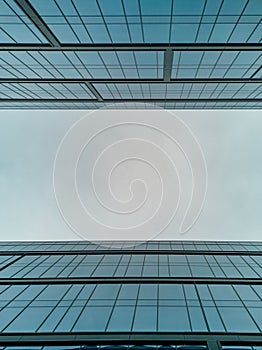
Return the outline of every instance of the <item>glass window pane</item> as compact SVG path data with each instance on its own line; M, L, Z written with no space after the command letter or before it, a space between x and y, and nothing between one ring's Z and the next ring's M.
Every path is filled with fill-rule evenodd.
M115 306L112 313L107 330L108 331L130 331L131 329L134 313L135 308L134 307L126 306Z
M256 332L259 330L258 329L254 322L251 318L246 309L238 307L219 307L219 312L224 323L226 327L226 330L230 332Z
M85 307L78 320L73 328L73 331L105 331L106 325L108 321L112 308L113 307L103 306L96 306L94 307Z
M150 306L138 306L136 309L134 322L133 327L133 331L156 331L156 321L157 311L156 307Z
M175 332L182 331L190 331L190 327L187 310L186 307L161 307L159 308L158 331L164 331L162 332L169 331Z

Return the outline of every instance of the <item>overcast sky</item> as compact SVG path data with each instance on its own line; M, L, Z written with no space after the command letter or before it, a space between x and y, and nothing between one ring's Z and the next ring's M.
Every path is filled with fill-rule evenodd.
M243 240L261 240L262 234L262 118L261 111L238 110L204 111L181 111L173 112L187 124L201 146L206 161L208 177L208 184L206 197L201 214L196 222L189 231L182 235L178 231L179 223L175 219L156 239ZM79 239L79 237L63 218L57 205L53 185L53 173L54 161L59 144L72 125L86 115L87 111L0 111L0 118L0 239L4 240L62 240ZM83 158L83 177L79 179L80 187L83 191L83 200L86 200L98 216L99 206L93 205L88 192L84 189L86 176L86 186L90 185L88 162L92 157L96 144L95 142ZM125 176L120 171L115 173L122 181L114 180L112 190L121 197L122 188L125 184ZM131 162L126 170L126 174L135 174L139 165L146 176L150 176L142 163ZM137 184L137 190L142 196L138 201L145 199L145 188ZM102 192L103 185L100 175L95 178L98 187ZM90 123L101 123L99 119L91 118ZM149 239L147 235L140 234L140 239ZM129 132L125 131L121 139L128 137ZM121 153L128 151L120 145ZM94 228L90 226L90 231L95 235ZM158 171L153 171L153 176L157 177ZM124 195L121 202L129 200ZM132 113L137 116L138 112L134 110ZM139 130L139 139L143 136ZM155 188L154 181L149 179ZM108 219L101 214L103 219ZM154 154L158 152L156 147ZM166 182L170 183L167 177Z

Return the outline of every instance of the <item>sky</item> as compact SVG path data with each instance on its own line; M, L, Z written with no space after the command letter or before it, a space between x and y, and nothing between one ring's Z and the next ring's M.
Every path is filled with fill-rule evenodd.
M90 113L86 111L40 110L7 111L1 110L0 118L0 240L78 240L111 239L230 240L261 240L262 234L262 137L262 124L261 111L243 110L178 110L169 112L163 110L147 111L107 111ZM181 233L181 225L191 202L192 209L187 221L193 225L185 232ZM74 204L78 197L80 203Z

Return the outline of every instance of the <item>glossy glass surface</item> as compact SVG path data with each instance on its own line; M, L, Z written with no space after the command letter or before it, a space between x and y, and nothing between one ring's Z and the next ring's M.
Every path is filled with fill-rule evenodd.
M96 331L139 332L149 331L154 332L181 332L185 331L190 332L225 332L260 333L262 329L262 298L260 286L219 285L167 284L140 284L124 285L116 284L60 285L31 285L7 286L3 287L0 296L1 308L1 320L0 324L1 332L34 332L85 331L92 332Z

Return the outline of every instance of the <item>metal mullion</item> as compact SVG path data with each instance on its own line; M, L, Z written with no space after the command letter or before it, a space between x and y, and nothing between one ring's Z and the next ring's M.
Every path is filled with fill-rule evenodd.
M54 77L55 80L56 78L52 72L50 72L45 66L44 67L42 63L38 61L38 59L33 56L30 52L31 51L27 52L29 51L25 51L33 60L37 62L37 64L39 64L41 68L48 72L48 74L49 74ZM36 74L32 68L30 66L30 70L31 70ZM46 60L46 59L42 54L41 56ZM29 78L25 79L28 81L31 79ZM43 79L41 78L41 80L45 80ZM28 67L29 69L29 66Z
M208 284L206 286L208 291L210 295L214 306L211 306L215 308L221 322L223 326L225 331L227 332L227 328L222 316L219 311L219 307L217 306L216 301L213 296L212 292ZM230 286L230 283L229 284Z
M101 53L98 51L97 53L101 60L110 78L112 78L112 76L110 72L107 67L107 66L104 61L104 59L102 57Z
M78 52L74 52L74 53L78 59L81 63L84 68L91 77L93 78L93 74L91 74L91 73L84 63L80 57L77 53ZM75 65L72 66L75 67Z
M65 278L70 278L70 276L79 266L82 262L84 260L85 256L84 255L82 259L79 260L81 261L76 262L77 265L73 267L72 271L67 275L69 276ZM74 258L77 259L77 257L80 255L78 255ZM68 265L67 266L68 268Z
M253 79L253 76L254 78L256 74L259 73L260 69L261 71L262 66L262 64L251 76L250 78ZM261 56L261 54L254 63L255 65L255 63ZM249 67L246 72L250 69Z
M234 291L237 295L242 305L242 308L245 309L254 323L259 331L261 331L261 327L260 326L256 321L252 315L249 310L249 308L247 308L242 299L237 291L234 287L234 285L232 285L232 287Z
M1 27L0 29L3 33L4 31L4 35L5 34L14 42L18 44L18 43L5 29Z
M84 284L83 286L76 295L75 298L75 300L74 298L68 307L67 311L65 313L59 321L57 325L55 327L53 332L55 332L57 328L60 324L68 312L72 306L74 302L78 297L80 293L81 293L85 286Z
M9 97L6 93L2 92L0 92L0 94L5 95L6 98L10 98Z
M158 331L159 325L159 307L160 309L159 302L159 285L157 286L157 290L156 305L156 331Z
M171 0L171 7L170 20L169 35L169 43L171 42L172 26L173 22L172 24L173 20L173 14L174 4L174 0Z
M3 61L6 65L7 63L7 66L13 69L19 73L20 74L21 74L26 78L27 78L25 74L22 73L16 68L12 65L11 65L7 62L6 61L6 60L1 57L0 60ZM5 69L10 73L8 69L4 68ZM13 73L10 74L14 75Z
M222 55L224 51L221 51L219 55L212 68L211 67L211 72L209 74L209 79L213 73L214 70L217 66L217 64Z
M144 101L144 92L142 84L140 82L139 86L141 91L141 95L143 98Z
M47 289L48 285L47 285L39 292L38 292L34 298L30 300L28 304L22 308L20 312L17 314L15 316L11 321L7 323L3 329L0 331L2 332L15 320L19 317L22 312L31 305L42 292L46 289ZM25 288L19 293L15 296L15 298L10 301L5 307L5 308L13 301L25 291L30 288L30 285L29 285Z
M216 254L217 253L213 254L213 257L217 265L217 266L214 267L218 267L223 274L224 274L225 278L229 278L226 274L221 265L220 266L220 262L216 259ZM227 254L221 254L222 256L226 256L227 258ZM214 270L213 272L213 268L212 270L212 271L215 276ZM216 275L215 278L217 278Z
M234 31L239 23L240 20L243 14L246 9L247 6L249 2L249 0L246 0L246 2L237 20L234 24L234 26L231 32L231 34L230 34L228 39L227 42L229 41Z
M178 60L176 72L176 77L174 78L177 78L179 73L180 68L181 66L180 67L181 57L181 51L177 51L179 52L173 53L176 54L177 53L178 55Z
M40 55L42 56L44 60L46 60L48 63L58 74L64 78L65 78L63 74L53 65L46 56L41 53L43 52L39 52L39 56ZM53 74L49 72L49 69L48 71L52 76Z
M144 32L143 23L143 19L142 15L141 6L140 0L138 0L139 16L140 20L141 30L142 35L143 43L145 42Z
M212 99L214 97L212 96L216 93L220 94L219 93L219 89L218 91L219 84L216 84L216 86L212 92L210 96L211 96Z
M101 263L106 254L102 254L102 256L100 260L97 264L96 267L95 267L90 275L90 277L92 277L98 268L100 265L101 267Z
M166 82L171 80L172 75L173 57L174 53L172 49L166 49L164 53L164 57L163 74L163 80ZM157 51L156 54L157 56Z
M6 263L5 262L5 261L2 263L6 264L0 267L0 271L2 271L6 269L6 268L10 266L14 263L15 263L20 260L23 256L18 256L16 259L12 260L9 262L8 263L9 258Z
M146 276L143 276L144 272L144 270L146 263L145 265L146 255L144 255L142 263L141 276L142 278Z
M12 276L16 275L18 273L22 270L24 270L22 269L26 266L20 266L20 270L19 270L12 274L10 278L12 278ZM34 262L34 261L38 259L39 258L35 258L34 260L30 262L27 266ZM22 259L24 256L21 256ZM31 271L30 269L29 273Z
M182 291L186 307L187 317L188 317L189 325L191 332L193 332L193 329L190 315L189 310L189 309L185 293L184 286L182 283L181 288L182 286Z
M36 267L38 267L49 258L48 254L47 257L41 261L39 262L38 263L37 260L43 256L44 255L39 254L39 257L31 262L30 263L29 268L30 266L30 265L36 261L36 262L37 262L37 265L31 267L33 268L29 269L29 271L27 271L25 275L27 275L27 274L32 272ZM21 271L22 270L23 270L24 267L22 267L22 269L17 272L16 271L15 275ZM24 278L24 275L21 277ZM26 266L28 266L27 264Z
M141 286L139 283L138 286L137 293L135 301L134 310L133 316L130 329L131 329L131 333L133 331L134 323L135 318L138 304L138 300Z
M248 99L249 97L249 96L253 94L255 91L250 92L247 96ZM261 94L261 90L260 92L258 92L255 96L255 98Z
M101 7L98 0L95 0L96 3L100 13L102 19L106 30L108 35L110 39L112 44L113 44L113 41L109 30L106 22L105 19L104 15L101 9Z
M42 41L39 37L37 33L34 33L34 32L31 27L32 26L29 26L17 12L4 0L5 3L16 16L27 28L41 43ZM35 24L24 10L22 10L25 15L39 32L45 37L41 31ZM17 2L16 0L13 1L21 8ZM17 42L14 38L11 39ZM12 37L9 34L10 38ZM2 28L1 29L4 31Z
M36 330L35 332L39 332L38 331L45 322L57 307L59 307L59 304L67 293L72 289L73 285L71 285L64 293L62 297L59 297L61 298L57 300L56 304L51 306L52 308L50 312L48 314L40 324Z
M79 313L79 314L76 319L72 326L71 327L70 331L72 330L77 323L84 310L87 305L89 301L92 297L94 293L97 288L98 285L96 284L88 299L87 299L85 303L82 307L82 309Z
M200 67L201 67L205 52L204 50L202 53L202 54L201 58L196 70L195 77L195 79L197 79L196 76L197 77Z
M250 39L253 34L257 29L260 25L262 21L262 18L256 25L254 29L252 31L247 39L247 41ZM261 43L261 40L260 41Z
M14 89L11 84L11 88L10 86L6 86L6 85L4 82L2 85L7 88L11 91L12 91L21 96L21 97L26 97L26 93L25 96L22 96L24 95L20 92L24 92L19 89L17 90L19 91L14 90ZM12 98L8 96L7 99L11 101L12 101ZM4 94L6 95L5 92Z
M63 87L70 93L75 97L77 98L77 95L71 90L70 90L66 84L67 83L62 83ZM81 86L82 89L86 92L87 92L82 86L80 83L79 86ZM60 90L55 89L58 91ZM64 94L63 95L66 97Z
M26 86L20 86L20 84L17 84L22 88L26 90L27 91L20 90L23 92L24 92L25 95L30 95L28 96L32 95L38 97L36 98L40 98L42 97L38 94L40 93L33 92L29 90ZM33 83L37 86L38 86L38 83ZM41 86L40 88L42 89Z
M85 82L85 86L87 87L88 91L92 95L97 98L97 101L102 102L103 102L103 97L100 93L94 86L93 84L89 82ZM80 85L81 87L81 84Z
M58 262L59 264L59 262L63 257L63 255L61 255L61 257L54 263L55 264L51 266L53 267L57 267L55 266ZM42 275L46 273L46 271L45 271L39 275L39 277L40 279ZM59 267L64 267L62 266L56 266Z
M201 91L200 95L201 97L201 95L205 89L207 85L207 83L202 84L204 85ZM213 94L213 90L212 92L211 96Z
M127 87L131 97L133 97L132 91L131 90L129 84L126 84Z
M250 285L250 287L253 291L258 297L261 302L262 300L262 296L259 294L258 293L253 287L253 285Z
M195 42L197 42L198 37L199 33L202 23L203 18L205 11L207 3L207 0L205 0L205 2L202 13L200 17L200 20L198 26L197 32L195 38Z
M21 64L25 66L29 71L31 71L39 77L40 80L41 78L41 76L37 73L27 64L14 54L15 53L9 52L10 54L11 55L17 60L21 62ZM34 59L31 55L30 56ZM23 72L22 74L24 75Z
M211 271L213 275L213 278L216 278L215 274L207 258L206 259L206 255L203 255L205 262L205 263L207 266Z
M38 85L42 83L37 83L36 85L42 89L42 90L46 92L51 96L53 97L53 100L56 100L56 98L53 94L53 91L52 93L42 86ZM48 85L58 92L66 98L66 95L65 97L63 93L62 93L53 86L49 84L46 85Z
M115 308L118 298L118 297L120 293L121 288L122 290L122 285L119 285L118 291L114 300L113 304L112 309L108 318L107 322L106 323L105 330L106 332L110 323L111 318Z
M92 43L93 41L93 40L89 33L83 20L82 17L79 12L76 6L75 5L74 1L70 0L70 1L76 12L81 22L84 29L85 29L86 33L89 38Z
M224 94L223 93L227 87L229 83L226 83L222 90L220 91L217 97L220 98L218 97L222 95L220 94ZM232 102L234 99L232 98L233 96L231 98Z
M81 42L77 34L71 25L64 13L60 6L57 2L56 0L53 0L55 4L60 11L67 24L70 28L76 37L79 43L81 43Z
M140 79L140 75L137 61L136 56L134 51L133 52L132 51L134 60L135 64L135 66L137 73L137 75Z
M244 257L240 256L241 258L250 269L260 278L261 277L256 271L253 267L253 266L248 263L249 262L244 259L242 258ZM251 253L249 257L254 261L256 265L260 267L252 257Z
M117 264L116 265L115 269L112 275L112 277L115 277L115 274L119 266L121 266L120 262L121 262L123 255L124 254L120 254L121 256Z
M16 4L30 20L41 34L42 34L53 47L60 47L60 42L49 28L48 26L30 3L26 0L14 0ZM28 28L32 31L30 27ZM32 33L35 35L33 32Z
M241 270L236 266L238 265L234 265L236 264L231 260L229 256L227 256L227 257L232 265L239 273L244 279L245 277L241 272ZM231 267L230 265L229 267Z
M121 89L120 91L117 85L118 84L113 84L115 89L116 89L118 94L119 94L120 98L120 101L124 100L123 99L122 95L121 94ZM109 87L108 90L110 91ZM111 94L113 95L112 92Z
M215 20L214 22L208 38L207 37L207 41L208 43L213 33L215 26L217 23L218 17L220 14L220 12L224 3L224 0L222 0L218 11L216 15L215 16Z
M236 96L245 86L245 84L242 84L242 85L238 90L233 93L232 97L233 99L235 95ZM255 92L253 91L249 93L246 97L247 98L252 94Z
M70 266L70 264L74 264L74 259L75 261L78 255L77 256L77 252L73 259L70 259L72 260L63 267L65 268L62 268L62 269L58 274L56 277L56 278L60 278L61 277L57 277L62 274L66 268ZM70 271L69 275L75 270L76 266L75 266L71 272ZM63 257L65 256L67 255L63 255Z
M130 265L131 257L132 259L132 254L129 254L129 259L127 263L126 264L126 268L124 273L123 274L124 278L125 277L127 272ZM127 254L123 254L123 256L125 255Z
M121 69L123 76L126 77L124 70L121 63L117 52L115 52L115 56L116 55L119 66ZM111 77L111 74L110 75Z
M131 37L131 35L129 25L127 18L126 12L124 4L124 2L125 1L121 0L121 3L124 15L126 25L129 38L130 42L132 42Z
M186 84L183 83L182 86L182 88L180 92L180 100L189 98L187 97L183 97L184 89Z
M204 311L204 307L202 303L202 301L198 292L198 290L196 284L194 284L195 289L199 302L200 306L203 316L204 319L207 327L208 332L211 332L211 330L209 326L208 320Z
M232 70L232 68L234 64L234 63L240 54L241 51L239 51L236 55L232 62L228 67L226 71L223 76L223 79L225 75L226 77L226 75L231 68Z
M191 86L189 89L187 97L189 98L192 90L193 89L193 85L195 84L192 83L188 83L192 85ZM203 87L200 93L200 96L202 92L204 88L204 87Z

